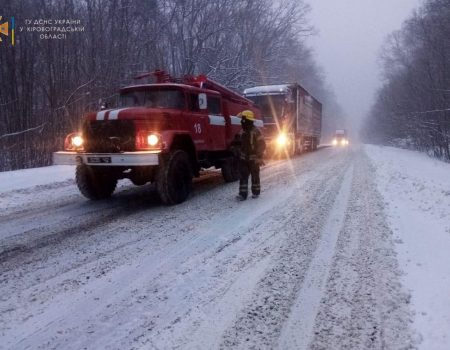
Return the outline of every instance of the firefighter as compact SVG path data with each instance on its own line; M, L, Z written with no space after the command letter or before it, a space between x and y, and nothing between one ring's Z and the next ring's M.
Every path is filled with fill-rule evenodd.
M237 199L241 201L246 200L248 195L248 181L250 175L251 177L251 183L252 197L257 198L260 194L260 166L263 165L263 156L266 146L264 139L259 129L253 125L255 120L254 113L250 110L245 110L237 115L241 118L242 129L237 138L237 142L239 146L239 167L240 177L239 192Z

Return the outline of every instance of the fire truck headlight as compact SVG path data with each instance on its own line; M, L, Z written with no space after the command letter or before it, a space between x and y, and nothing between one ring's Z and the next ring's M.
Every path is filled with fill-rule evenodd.
M151 135L148 135L147 139L148 145L152 146L152 147L156 146L159 142L160 141L158 135L153 134L149 134Z
M84 142L84 141L81 135L73 135L71 139L71 143L74 148L81 148L83 146Z
M335 147L338 143L336 139L333 139L332 142L332 143Z
M277 145L281 147L286 146L288 142L288 138L287 137L284 133L280 133L279 136L278 135L276 142L277 140Z

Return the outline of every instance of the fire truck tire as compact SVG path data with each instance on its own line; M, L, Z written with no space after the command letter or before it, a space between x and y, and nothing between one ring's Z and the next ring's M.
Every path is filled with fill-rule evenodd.
M190 193L192 185L193 172L188 154L182 150L176 150L168 155L165 159L163 159L158 173L157 184L156 182L157 191L163 203L167 205L171 205L178 204L186 200Z
M110 197L114 191L116 187L117 183L117 178L113 177L105 171L100 171L93 168L89 166L83 164L76 167L76 182L79 189L82 194L87 198L93 200L98 200Z
M227 182L233 182L238 180L239 178L239 162L237 158L233 157L230 157L224 161L221 168L222 175L226 183Z

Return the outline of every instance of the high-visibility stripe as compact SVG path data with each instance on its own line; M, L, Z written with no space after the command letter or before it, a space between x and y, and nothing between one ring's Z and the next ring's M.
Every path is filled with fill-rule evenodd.
M209 115L209 119L210 125L223 126L225 126L225 118L223 116L219 115Z
M106 113L110 112L112 110L110 109L106 110L104 110L97 113L96 120L105 120Z
M231 124L234 125L241 125L241 118L240 118L236 116L230 116L231 120Z
M241 125L241 118L236 116L230 116L231 120L231 124L234 125ZM264 126L264 124L262 120L255 120L254 123L255 126L260 128Z
M263 127L264 125L263 121L261 120L255 120L254 125L257 127Z
M108 120L117 120L120 112L124 111L125 110L130 109L128 108L123 108L121 109L117 109L110 112L108 116Z

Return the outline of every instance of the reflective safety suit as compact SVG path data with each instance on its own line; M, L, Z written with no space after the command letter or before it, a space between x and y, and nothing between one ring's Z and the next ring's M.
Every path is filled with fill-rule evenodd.
M239 166L240 174L239 195L245 199L248 195L248 180L251 175L251 189L253 195L258 196L261 190L260 181L260 167L263 163L263 156L266 146L264 139L259 129L254 126L252 121L243 121L242 126L243 128L237 139L239 146Z

